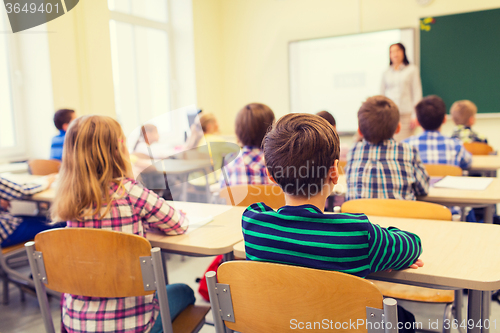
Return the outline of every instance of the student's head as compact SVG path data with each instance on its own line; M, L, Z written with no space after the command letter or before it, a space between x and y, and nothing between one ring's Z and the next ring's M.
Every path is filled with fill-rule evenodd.
M212 134L218 132L219 128L218 125L217 120L213 114L211 113L206 113L208 114L201 113L200 122L200 124L202 128L204 134Z
M152 124L146 124L141 127L141 138L143 138L146 143L150 145L151 144L155 142L159 141L159 135L158 130L156 126Z
M57 221L76 220L89 215L99 214L101 207L110 202L109 187L111 183L121 184L120 178L131 176L129 157L123 132L117 121L109 117L92 115L80 117L74 120L68 129L63 150L63 158L60 173L58 190L53 206L52 217Z
M336 127L336 123L335 119L332 114L327 111L319 111L319 112L315 114L323 118L329 122L335 129Z
M477 111L477 106L472 102L468 100L461 100L457 101L451 106L450 113L453 120L456 125L472 126L475 122L475 119Z
M331 185L337 181L337 165L340 151L339 138L333 127L324 119L316 115L293 113L282 117L275 123L265 137L263 143L264 156L269 176L289 195L308 198L323 193L324 185Z
M60 109L55 113L54 118L54 123L55 127L59 130L67 131L67 129L72 120L76 119L76 114L74 110L70 109Z
M402 63L406 65L410 64L409 63L409 62L406 55L406 51L404 45L401 43L395 43L390 46L390 65L394 65L392 64L398 65Z
M369 142L375 144L385 140L391 139L395 133L399 132L400 127L399 120L399 112L398 108L393 101L386 97L381 95L368 98L361 106L358 112L359 133Z
M258 103L251 103L241 109L236 116L235 123L235 130L238 141L244 146L255 147L261 147L263 139L268 129L273 123L275 119L275 116L273 112L267 105Z
M415 108L416 110L417 120L424 130L430 131L434 131L439 129L446 119L446 106L443 100L439 97L435 95L431 95L424 98L417 104Z

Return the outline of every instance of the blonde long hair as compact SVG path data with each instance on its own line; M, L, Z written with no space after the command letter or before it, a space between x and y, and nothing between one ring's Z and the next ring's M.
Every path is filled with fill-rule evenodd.
M63 156L59 176L59 184L51 212L53 221L80 220L85 217L99 214L103 206L107 205L106 210L101 214L100 218L107 214L110 208L109 204L112 200L109 189L112 183L116 184L123 190L121 178L132 176L128 152L125 146L125 138L119 123L110 117L92 115L79 117L72 122L66 134L63 150Z

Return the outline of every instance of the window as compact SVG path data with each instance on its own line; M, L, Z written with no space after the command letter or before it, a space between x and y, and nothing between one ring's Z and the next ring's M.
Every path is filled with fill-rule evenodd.
M117 117L123 128L126 135L130 134L134 129L150 120L171 110L171 48L170 43L171 39L168 4L168 0L108 0L108 5L111 12L110 29L113 76ZM171 130L170 120L162 130L167 132Z
M21 131L19 126L21 117L20 103L17 102L16 95L13 87L15 87L13 78L19 73L15 68L13 62L13 38L11 33L4 33L0 33L0 74L0 102L0 156L3 160L5 158L22 157L24 154L24 147L22 143ZM9 29L5 20L6 15L0 15L0 31L7 32Z

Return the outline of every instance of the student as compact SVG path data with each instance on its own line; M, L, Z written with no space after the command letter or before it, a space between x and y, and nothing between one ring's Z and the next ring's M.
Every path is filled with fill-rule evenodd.
M345 171L347 183L346 200L365 198L377 198L411 200L415 200L417 196L426 195L429 188L429 177L421 161L416 149L404 143L399 143L394 140L393 136L399 132L400 128L398 108L393 101L383 96L375 96L367 99L362 105L358 112L358 121L359 125L358 132L363 139L356 143L349 152L347 158L347 163Z
M476 119L477 107L474 103L468 100L461 100L457 101L451 106L450 113L454 122L456 126L451 137L458 139L463 143L479 142L483 143L487 143L487 139L483 136L476 133L471 128L474 124Z
M326 120L336 129L336 122L334 117L330 112L326 111L320 111L315 114L325 119Z
M459 140L444 136L440 132L440 128L446 121L446 107L444 101L439 97L435 95L431 95L424 98L417 104L416 108L417 120L424 130L423 134L411 137L403 141L418 149L422 161L426 164L447 164L459 166L463 169L469 169L472 163L472 156L463 146Z
M50 187L55 179L55 175L45 177L41 178L40 184L33 184L21 185L0 176L0 247L6 247L11 246L25 242L32 239L39 232L53 228L62 227L66 224L47 224L47 219L43 216L35 216L15 217L9 214L10 201L14 199L21 199L25 196L32 195L42 191Z
M417 268L424 264L418 259L422 251L420 239L417 235L393 227L385 228L372 224L364 214L324 214L325 202L338 178L339 137L332 127L322 118L314 115L294 113L284 116L275 124L264 139L263 148L270 179L277 183L285 193L286 206L275 211L263 203L256 203L247 208L243 214L242 223L247 259L251 260L281 263L319 269L338 271L364 277L373 272L390 269ZM410 313L410 322L415 318Z
M60 109L55 113L54 118L54 123L56 128L60 131L59 135L53 137L51 145L50 155L50 159L62 160L62 156L63 146L66 132L68 127L72 120L76 119L76 114L74 110L68 109Z
M206 179L204 172L194 172L189 175L189 183L192 185L205 188L208 177L209 184L216 184L221 174L220 168L222 164L222 160L225 153L226 149L224 144L225 140L219 136L219 126L216 117L211 113L200 113L200 123L203 133L196 144L197 149L187 153L186 156L189 159L209 159L214 166L214 172L209 173Z
M262 141L268 129L273 123L275 119L274 113L267 105L258 103L251 103L242 108L236 116L235 125L235 130L238 141L242 147L241 153L231 162L225 165L220 181L221 188L227 186L247 184L252 185L268 185L272 184L267 175L263 152L261 148ZM228 160L232 159L229 155Z
M158 146L154 144L159 141L159 135L158 130L156 126L152 124L146 124L141 127L141 132L139 138L136 143L133 149L133 154L137 154L141 157L146 158L155 158L160 159L165 156L158 156L162 154L158 150Z
M119 124L111 118L100 116L84 116L75 120L69 128L64 149L58 189L52 208L53 221L67 221L67 227L98 228L119 231L144 236L146 229L158 229L168 235L184 234L188 226L188 221L183 213L175 210L153 192L138 185L131 177L128 153L123 132ZM63 294L61 301L62 311L62 326L68 332L109 332L113 331L142 332L146 331L159 332L161 328L158 303L155 295L114 299L102 298L92 298L67 294ZM186 284L167 285L172 320L187 306L195 302L194 293Z

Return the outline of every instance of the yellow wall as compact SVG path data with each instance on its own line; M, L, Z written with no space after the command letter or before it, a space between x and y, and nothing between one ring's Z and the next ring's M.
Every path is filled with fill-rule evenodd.
M115 117L115 111L112 75L109 24L109 13L106 0L95 1L80 1L75 8L61 17L46 24L49 32L49 45L55 109L64 107L76 109L78 114L99 114Z
M294 40L407 27L417 27L419 17L442 15L500 7L499 0L434 0L429 6L420 7L415 0L225 0L193 0L196 75L197 79L197 98L199 106L218 115L223 133L233 133L234 114L246 103L257 101L268 104L275 112L278 117L289 112L288 63L288 42ZM500 118L493 120L478 119L476 128L489 137L495 147L495 142L500 142L500 132L495 130L500 124Z

